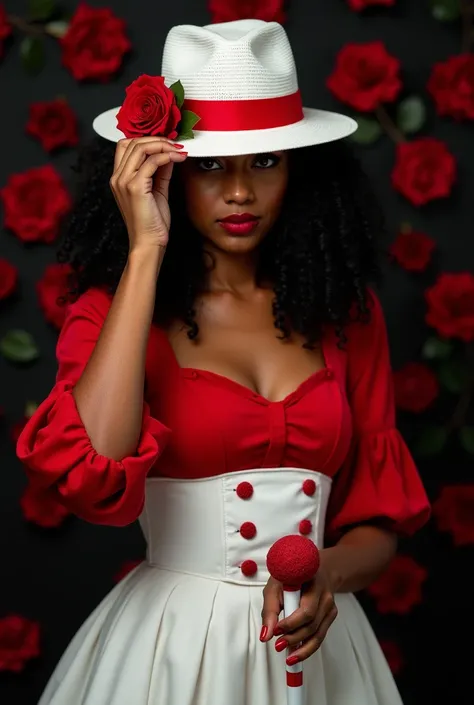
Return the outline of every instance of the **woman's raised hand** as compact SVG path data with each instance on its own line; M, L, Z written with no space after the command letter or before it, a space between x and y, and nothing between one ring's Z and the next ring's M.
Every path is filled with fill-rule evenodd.
M168 240L171 217L168 201L168 191L174 163L185 161L187 153L181 151L182 145L177 145L162 137L144 137L136 139L124 139L118 142L115 155L114 171L110 181L111 188L127 228L131 251L143 247L156 246L166 248Z

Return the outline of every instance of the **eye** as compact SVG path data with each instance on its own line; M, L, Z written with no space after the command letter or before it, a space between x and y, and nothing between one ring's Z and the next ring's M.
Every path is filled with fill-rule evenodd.
M267 153L269 154L264 154L260 155L255 159L254 164L257 168L266 169L276 166L280 161L280 157L271 153Z
M218 169L222 168L221 167L219 163L216 159L208 158L203 158L205 159L201 159L198 163L198 168L203 170L206 171L210 171Z

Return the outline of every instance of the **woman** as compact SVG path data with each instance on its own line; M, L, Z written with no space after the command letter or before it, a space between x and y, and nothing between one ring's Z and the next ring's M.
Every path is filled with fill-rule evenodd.
M56 385L26 426L17 447L31 479L88 522L122 526L139 519L147 541L147 559L109 593L73 638L42 696L41 705L146 705L286 705L285 664L305 663L306 705L398 705L399 695L371 628L352 593L368 586L386 567L396 551L397 534L411 534L426 522L430 508L413 462L395 427L388 348L382 310L369 285L377 273L374 239L381 225L364 176L341 139L354 130L354 122L342 115L301 108L292 55L284 30L276 23L244 21L207 27L178 26L169 33L163 57L163 79L143 76L129 87L123 106L98 116L93 126L103 138L82 163L82 192L59 256L77 272L73 299L56 349L59 366ZM283 618L281 585L268 576L264 558L273 542L283 535L301 533L320 547L321 566L314 580L304 586L299 609Z

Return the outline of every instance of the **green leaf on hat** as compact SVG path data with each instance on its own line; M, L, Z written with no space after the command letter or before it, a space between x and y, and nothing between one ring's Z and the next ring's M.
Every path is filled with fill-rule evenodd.
M193 112L188 110L182 110L182 118L179 124L179 134L177 139L190 139L194 138L193 129L194 125L200 120L200 117Z
M432 14L435 19L440 21L447 22L455 20L459 18L461 13L460 0L431 0Z
M53 15L57 9L55 0L29 0L28 5L28 16L30 21L45 21Z
M438 370L438 378L441 384L450 392L454 394L458 394L461 393L467 381L467 371L464 366L454 361L448 361L441 364Z
M448 432L444 427L438 426L432 426L426 428L420 435L414 445L413 450L416 455L426 457L436 455L443 449L448 437Z
M401 131L407 134L414 133L420 130L423 126L426 119L426 108L422 99L417 96L411 96L400 102L397 109L397 124Z
M31 334L23 330L18 330L14 329L9 331L0 341L0 352L4 358L11 362L26 363L33 361L39 357L39 350Z
M170 90L171 89L175 95L178 108L182 107L184 100L184 89L180 80L178 80L170 86Z
M453 346L451 342L447 340L443 340L434 336L427 339L422 350L422 357L426 360L445 360L450 356L453 350Z
M38 36L29 36L24 38L20 44L20 54L23 67L31 74L37 74L43 68L45 61L45 57L43 40Z
M463 426L459 431L459 439L462 446L465 451L470 454L474 456L474 426Z
M374 143L375 141L379 139L382 133L382 129L379 123L376 119L370 118L363 116L357 116L356 119L358 126L357 130L351 135L350 139L358 144L365 145Z

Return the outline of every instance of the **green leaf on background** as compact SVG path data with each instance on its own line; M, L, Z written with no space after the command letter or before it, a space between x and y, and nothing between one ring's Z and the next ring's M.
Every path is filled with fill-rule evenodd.
M179 124L179 132L178 139L190 139L194 137L192 131L194 126L201 118L193 112L188 110L183 110L181 120Z
M39 350L31 334L23 330L18 330L14 329L9 331L0 341L0 352L4 358L12 362L27 363L39 358Z
M53 15L57 8L55 0L29 0L28 5L28 17L30 21L46 21Z
M440 383L450 392L454 394L460 394L467 380L467 373L464 366L454 361L446 361L441 364L438 369L437 374Z
M441 339L436 337L431 337L426 340L422 350L422 357L426 360L443 360L448 358L451 354L453 350L453 346L450 341Z
M431 0L432 14L435 19L440 21L447 22L455 20L459 18L461 13L460 0Z
M357 116L356 119L358 126L357 130L350 137L351 140L358 144L364 145L371 144L378 140L382 134L382 129L379 123L376 119L363 116Z
M37 403L32 401L28 401L25 406L24 415L26 418L30 418L34 414L38 407Z
M417 96L411 96L400 102L397 107L397 115L396 122L400 130L406 134L414 133L420 130L424 125L426 118L426 107L422 99Z
M414 444L413 449L415 454L419 456L432 456L438 454L443 448L446 442L448 435L446 428L434 426L424 429Z
M179 109L182 107L184 100L184 89L180 80L178 80L170 86L170 88L176 96L176 103Z
M44 46L42 38L38 36L29 36L24 38L20 44L20 54L23 66L30 74L37 74L43 68L45 61L45 57Z
M44 28L49 35L59 39L65 36L69 28L69 22L62 20L58 20L51 22L47 23Z
M459 439L464 450L469 454L474 455L474 426L463 426L459 431Z

